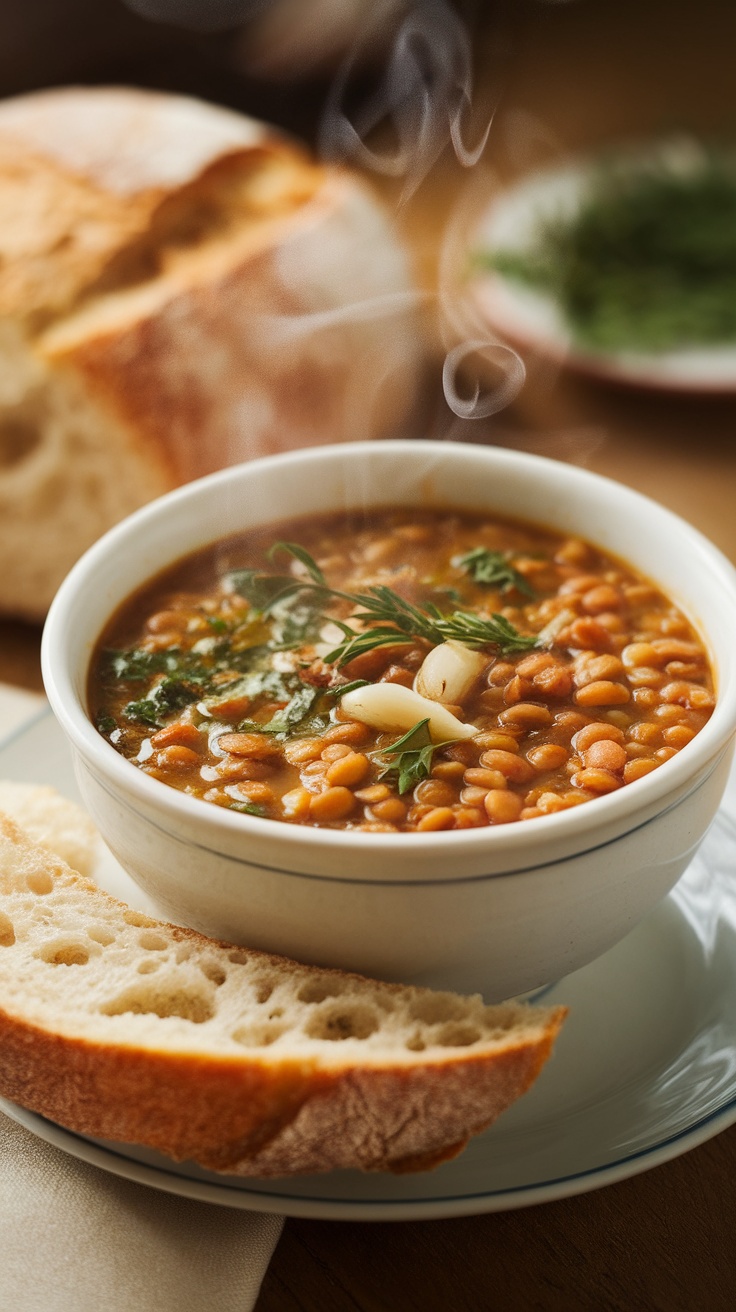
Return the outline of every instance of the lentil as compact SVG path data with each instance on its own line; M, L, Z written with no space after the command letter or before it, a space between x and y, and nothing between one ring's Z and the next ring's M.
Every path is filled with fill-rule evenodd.
M318 822L327 822L344 819L355 807L356 800L352 792L347 788L339 786L329 787L324 791L311 797L309 809L311 818Z
M548 708L537 703L521 702L499 714L499 721L505 726L526 729L551 723L552 715Z
M200 766L201 758L199 753L186 746L173 744L158 751L156 758L156 764L161 769L188 770L193 766Z
M187 746L196 752L202 749L202 736L200 731L193 725L186 723L174 723L160 730L152 735L150 741L152 747L156 749L173 745Z
M487 823L487 818L485 812L478 807L468 806L454 807L455 827L459 829L471 828L475 828L483 826Z
M414 791L414 797L416 802L429 805L433 807L443 807L450 806L457 798L457 792L451 785L441 780L430 779L419 784Z
M489 820L493 824L499 824L508 823L519 819L522 808L522 800L517 794L507 790L492 789L486 795L484 801L485 810Z
M341 757L332 763L326 773L327 782L331 785L341 785L352 787L362 781L370 771L370 763L367 757L361 753L349 752L349 754Z
M424 814L417 824L417 829L421 831L437 831L452 828L456 819L451 808L447 807L437 807Z
M572 741L576 751L584 752L595 742L606 739L621 743L625 740L623 731L618 727L604 721L589 723L581 728L574 736Z
M275 799L275 794L273 788L269 785L265 783L257 781L243 781L235 786L237 793L246 799L255 803L266 804L271 804Z
M574 694L574 699L579 706L592 707L621 704L626 703L630 697L630 692L623 684L605 680L598 680L585 685Z
M467 785L460 791L460 801L465 805L475 806L483 803L485 797L488 789L480 785ZM500 786L505 786L505 780L503 782ZM503 775L498 777L503 781Z
M534 766L523 758L507 751L492 750L483 753L480 758L481 765L493 770L498 770L505 778L510 779L517 783L524 783L533 777L535 773Z
M552 743L545 743L530 749L527 754L528 761L539 771L550 771L558 769L565 764L568 758L568 750L561 745Z
M373 804L385 800L391 795L389 787L380 783L356 790L355 797L364 803Z
M506 786L506 777L502 771L485 767L468 768L464 774L464 780L466 784L487 790L491 788L502 788Z
M280 758L281 753L278 746L263 735L251 733L234 733L222 735L218 740L219 747L226 752L238 756L248 757L256 759Z
M379 801L369 808L372 818L384 822L399 824L405 820L407 812L407 805L398 797L389 797L384 800Z
M584 754L586 768L599 768L615 774L623 770L628 758L625 748L610 739L602 739L590 745Z
M629 783L634 782L638 779L643 777L657 768L658 762L650 758L644 758L628 762L623 771L624 782Z
M218 806L238 808L249 802L277 820L382 833L462 829L527 820L560 812L637 781L685 748L706 722L714 704L712 679L705 650L685 618L650 583L588 544L482 515L383 509L365 521L357 514L306 519L218 544L168 571L122 607L104 633L93 663L89 698L93 718L115 747L147 773ZM268 564L267 550L275 538L300 543L325 573L334 596L382 587L425 613L429 602L445 617L453 606L482 618L499 614L529 639L549 624L545 648L507 651L488 643L478 682L452 692L463 703L446 707L457 719L476 728L473 738L422 746L392 758L390 752L405 728L377 731L341 710L340 680L411 687L432 644L420 635L362 651L339 668L328 654L327 621L339 646L342 624L352 625L352 606L320 597L313 633L309 621L290 647L282 619L272 619L238 582L238 571L256 573L264 582L281 567ZM510 588L484 584L453 562L479 549L503 555L512 567ZM299 604L309 617L309 593L302 592ZM289 615L299 630L302 610Z
M608 770L600 768L591 767L580 770L572 777L572 781L576 786L589 789L596 793L606 793L614 790L621 786L621 780Z

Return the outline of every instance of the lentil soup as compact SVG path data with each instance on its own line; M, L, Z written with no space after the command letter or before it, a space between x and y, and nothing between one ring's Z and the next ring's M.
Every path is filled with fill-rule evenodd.
M296 824L379 832L428 832L504 824L562 811L631 784L682 750L706 722L714 705L713 682L705 649L684 615L652 583L587 542L481 514L399 508L297 519L221 542L178 563L125 602L101 636L91 667L88 704L99 731L141 770L187 793L228 809Z

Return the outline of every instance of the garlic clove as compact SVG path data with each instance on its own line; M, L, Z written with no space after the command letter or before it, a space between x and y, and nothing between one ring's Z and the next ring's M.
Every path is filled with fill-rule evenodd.
M400 684L377 683L351 690L342 697L341 708L349 716L372 727L383 731L408 730L421 720L428 719L430 736L435 741L470 738L478 732L474 725L462 722L442 704Z
M462 704L489 663L489 657L454 639L449 639L429 651L415 677L413 689L421 695L435 701Z

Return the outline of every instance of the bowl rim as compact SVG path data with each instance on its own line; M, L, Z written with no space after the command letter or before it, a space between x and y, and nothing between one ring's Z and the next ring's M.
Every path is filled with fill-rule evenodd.
M182 507L192 506L260 470L282 469L287 465L318 465L326 460L350 461L361 455L379 461L426 453L432 459L487 460L509 469L517 465L540 473L563 470L573 486L623 498L631 509L657 513L663 524L700 554L736 601L736 571L725 555L696 528L658 502L618 482L582 468L535 454L490 446L419 439L397 439L381 442L345 443L298 449L226 468L180 487L143 506L105 533L81 557L64 580L51 605L43 633L41 657L44 684L51 707L69 740L95 773L147 807L207 829L210 849L218 833L271 842L282 851L281 863L289 850L374 853L379 858L430 855L427 833L379 833L321 828L235 813L182 792L142 772L105 740L95 727L75 687L75 673L69 662L69 612L77 599L93 581L100 563L121 550L161 516L176 515ZM727 746L736 726L736 662L724 694L719 687L714 713L689 744L650 774L587 805L535 818L533 825L518 824L431 833L432 855L455 856L459 879L463 878L463 861L494 852L518 866L520 852L543 848L552 840L569 839L571 856L591 848L590 831L615 828L621 834L639 826L643 816L667 809L678 790L691 786L697 775ZM132 583L127 596L152 577L150 572ZM188 553L177 552L162 568ZM82 671L86 682L91 652ZM537 863L524 858L525 870ZM99 635L112 610L97 628Z

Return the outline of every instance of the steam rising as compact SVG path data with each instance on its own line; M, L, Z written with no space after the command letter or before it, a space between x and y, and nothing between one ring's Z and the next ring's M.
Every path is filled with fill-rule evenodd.
M468 176L440 242L435 324L445 353L441 382L446 403L459 421L485 419L503 410L519 395L527 374L519 353L495 335L474 299L468 270L480 211L489 203L498 182L481 163L493 128L495 109L484 87L483 104L475 104L471 34L450 0L258 0L156 0L126 0L140 14L167 19L174 5L181 4L179 22L204 24L205 10L213 27L225 14L248 20L242 34L243 65L277 77L296 77L347 50L338 66L322 116L318 142L321 156L396 181L396 204L400 211L416 194L445 151L451 151ZM373 321L379 335L386 324L385 344L396 351L397 367L411 354L405 335L417 322L412 313L426 297L406 290L389 291L384 280L384 292L346 295L344 304L308 313L259 313L253 327L262 346L273 352ZM353 388L347 436L367 436L378 394L394 371L387 352L355 363L360 385ZM504 115L505 148L524 170L559 148L539 121L519 110ZM455 423L445 436L455 436Z
M484 419L502 410L516 398L525 382L526 370L523 360L514 349L493 335L469 288L468 269L479 217L498 184L494 174L484 166L473 169L463 193L459 196L444 234L438 262L438 309L440 333L446 353L442 380L445 399L452 412L461 420ZM474 370L477 376L468 395L468 375Z
M252 320L262 344L270 347L309 336L324 329L338 327L342 324L354 324L386 319L396 316L402 322L405 314L411 313L423 300L422 294L414 291L388 293L359 301L348 303L336 308L286 316L260 314Z
M503 409L515 399L524 383L526 372L523 362L516 352L506 344L480 339L461 343L447 352L443 368L443 387L446 400L453 412L461 419L476 419L488 417ZM497 366L502 376L501 381L483 394L480 382L476 381L471 398L464 398L459 394L457 377L463 363L476 352Z
M473 79L471 39L458 14L443 0L416 0L401 19L389 47L377 86L349 113L346 106L354 74L365 50L376 42L375 24L369 21L338 72L324 112L320 140L322 154L333 160L352 163L385 177L402 180L397 204L401 207L414 195L448 145L462 168L475 170L489 140L493 119L492 110L474 145L465 144L469 121L473 116ZM490 176L484 171L481 186L474 180L466 197L460 197L442 243L439 260L438 325L446 353L442 374L444 396L452 412L462 420L485 418L500 411L517 396L526 379L524 362L512 348L491 335L481 315L472 305L465 287L473 224L479 205L488 203ZM460 381L474 359L483 372L470 387Z
M321 152L329 159L357 164L383 175L403 179L400 204L412 196L450 141L460 164L469 168L479 161L491 131L492 115L475 146L464 145L464 121L472 107L472 63L470 39L459 17L444 0L417 0L402 20L390 48L382 78L351 119L345 104L350 83L365 46L375 41L374 24L369 20L336 76L324 114L320 139ZM366 144L379 128L390 125L395 144L380 149Z

